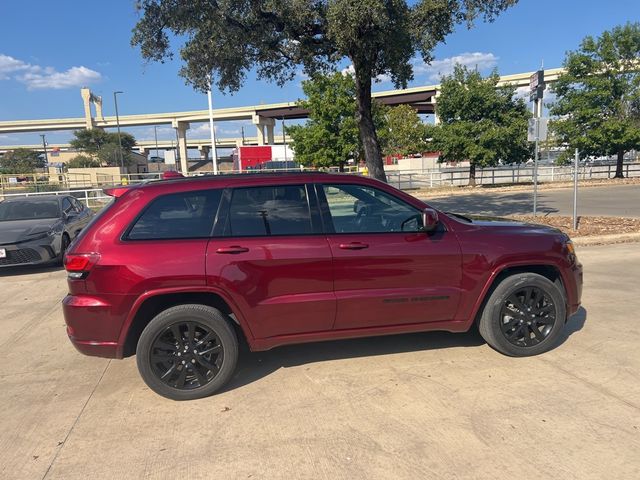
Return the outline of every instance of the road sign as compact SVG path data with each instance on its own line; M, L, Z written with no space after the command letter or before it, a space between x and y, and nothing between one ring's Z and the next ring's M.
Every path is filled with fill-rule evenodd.
M546 141L548 136L548 118L530 118L528 122L528 126L527 137L528 141L533 142L537 140L540 141Z
M543 98L543 94L546 87L544 80L544 70L539 70L530 76L530 100L535 101Z

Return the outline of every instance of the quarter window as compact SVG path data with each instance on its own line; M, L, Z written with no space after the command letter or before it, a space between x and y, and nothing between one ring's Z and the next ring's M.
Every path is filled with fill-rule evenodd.
M323 187L335 233L361 233L414 232L421 231L422 227L421 211L387 193L377 189L358 185L345 184L343 185L323 185Z
M221 197L221 190L202 191L165 195L154 200L133 225L130 229L127 238L133 240L181 239L194 238L204 238L210 236Z
M228 219L224 232L224 236L257 236L280 235L299 235L312 233L311 217L305 185L282 185L280 186L238 188L234 189L231 200Z

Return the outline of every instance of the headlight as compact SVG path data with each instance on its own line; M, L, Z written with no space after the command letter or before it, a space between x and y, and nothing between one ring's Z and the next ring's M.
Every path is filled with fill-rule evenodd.
M567 255L571 263L575 263L577 260L577 258L574 245L572 241L567 237L567 238L564 243L567 253Z

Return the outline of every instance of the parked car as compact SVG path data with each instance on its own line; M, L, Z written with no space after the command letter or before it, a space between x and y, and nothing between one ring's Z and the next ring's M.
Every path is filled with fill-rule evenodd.
M560 231L544 226L502 221L480 221L439 212L417 199L382 182L357 176L311 173L229 175L176 179L105 190L116 199L73 243L66 254L69 292L63 303L68 335L80 353L119 358L136 354L140 375L151 389L171 399L192 399L212 394L230 380L237 362L239 336L255 351L296 343L433 330L465 332L476 323L487 344L506 355L524 356L542 353L558 344L566 319L581 305L582 269L569 238Z
M72 196L39 195L26 197L13 197L0 202L0 267L23 265L35 265L53 263L61 263L65 252L70 243L87 224L93 216L93 212Z

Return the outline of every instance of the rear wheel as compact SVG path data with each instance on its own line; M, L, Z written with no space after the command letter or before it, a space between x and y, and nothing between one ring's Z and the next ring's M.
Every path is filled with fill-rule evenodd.
M209 396L218 390L229 380L235 369L238 353L238 340L228 318L217 309L205 305L189 304L172 307L158 314L144 329L139 339L136 352L138 369L145 383L158 394L174 400L188 400Z
M522 273L505 278L495 289L487 301L478 325L480 334L491 347L504 354L512 356L527 356L536 355L550 350L557 344L565 323L566 315L566 306L564 296L556 284L541 275L530 273Z

